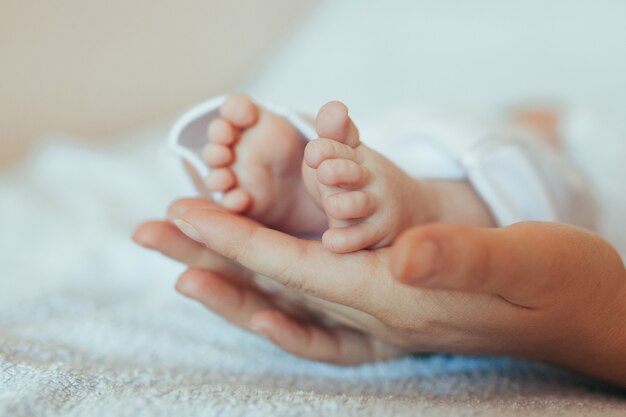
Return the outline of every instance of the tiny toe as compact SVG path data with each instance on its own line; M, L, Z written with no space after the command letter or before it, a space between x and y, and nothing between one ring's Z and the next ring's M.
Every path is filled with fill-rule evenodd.
M373 246L380 240L378 229L374 224L368 222L364 222L356 225L343 228L332 228L327 230L322 237L322 244L329 250L336 253L344 253L353 252Z
M208 127L208 135L209 141L217 144L226 145L231 145L235 142L236 136L235 132L231 124L230 124L225 120L221 118L217 118L210 123Z
M220 109L220 115L235 126L239 128L247 128L256 123L259 117L259 107L248 96L240 95L233 95L228 97Z
M233 150L229 147L223 145L212 143L210 143L204 147L203 152L203 157L204 161L212 167L217 168L226 166L230 164L234 161L234 155Z
M206 181L207 188L212 192L223 192L228 190L232 188L236 185L236 179L235 175L231 169L225 168L213 169L207 176Z
M325 198L323 202L323 208L327 215L340 220L351 220L363 218L372 215L375 211L377 207L377 203L372 193L364 191L353 191L349 192L341 192L333 194Z
M366 186L369 175L369 171L361 165L351 160L343 159L327 159L320 164L317 169L317 178L320 183L330 186L348 188L360 188Z
M345 159L352 160L358 163L356 152L353 148L333 140L327 139L317 139L310 142L306 145L304 156L305 163L310 167L314 169L318 168L322 162L328 159Z
M358 129L350 117L347 106L341 102L337 101L331 101L323 106L319 111L316 120L316 129L320 137L332 139L340 142L352 147L358 146L360 142Z
M246 211L250 206L252 202L252 198L249 193L240 188L236 188L236 189L226 192L223 197L220 203L224 207L229 210L234 212L239 213Z

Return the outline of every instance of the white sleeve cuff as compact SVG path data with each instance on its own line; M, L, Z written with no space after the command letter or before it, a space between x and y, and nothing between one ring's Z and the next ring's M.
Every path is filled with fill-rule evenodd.
M437 180L468 180L489 208L498 226L504 226L523 221L547 221L567 223L593 229L595 224L595 202L590 188L581 172L562 155L545 145L541 139L516 126L490 124L457 123L452 120L437 120L425 119L416 123L409 134L405 133L398 138L386 142L386 155L414 178Z

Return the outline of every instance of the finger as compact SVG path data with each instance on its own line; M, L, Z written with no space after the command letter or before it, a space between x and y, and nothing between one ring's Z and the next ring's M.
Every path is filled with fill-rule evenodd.
M239 282L235 282L215 272L205 269L189 269L180 276L176 284L177 291L186 296L199 302L209 309L237 326L250 330L250 319L256 312L274 308L267 296L253 287Z
M600 238L585 230L559 224L526 222L499 229L488 229L451 225L432 225L415 228L401 236L393 246L391 260L392 271L401 282L411 285L440 289L497 294L511 302L526 307L538 307L564 289L568 280L581 275L581 270L589 269L590 254L599 252L587 246L596 245Z
M168 219L172 219L179 218L182 214L188 210L192 209L205 208L209 208L220 209L220 206L211 200L204 198L182 198L175 201L168 207L167 211L167 215Z
M356 308L367 303L371 295L371 281L364 278L373 274L382 281L391 279L384 263L368 252L358 252L349 256L333 254L323 249L320 242L302 240L274 230L268 229L249 219L211 207L187 210L177 222L179 229L193 239L202 242L210 249L241 264L250 270L273 279L284 285L315 296L342 304L348 303ZM379 291L376 296L384 296Z
M345 365L388 359L406 354L405 350L386 344L357 331L341 327L330 327L296 319L275 307L265 295L251 287L238 285L208 270L190 269L181 275L177 284L177 291L199 302L234 325L262 335L292 354L309 359Z
M251 326L254 331L265 336L281 348L299 357L341 365L352 365L389 359L407 354L407 351L382 342L364 333L343 327L333 327L298 321L278 310L259 311L252 317Z
M402 235L393 245L391 257L391 267L394 274L401 282L411 285L436 289L497 294L516 304L526 305L530 298L520 296L521 291L525 292L517 281L521 278L523 283L528 284L529 264L520 259L519 248L512 248L503 236L501 229L480 229L457 225L436 224L412 229Z
M190 267L205 268L216 271L232 279L241 279L243 275L247 280L251 273L233 262L209 250L202 244L190 239L179 230L176 226L169 222L161 221L151 221L140 225L133 235L133 239L139 244L147 248L157 251L170 258L185 264Z

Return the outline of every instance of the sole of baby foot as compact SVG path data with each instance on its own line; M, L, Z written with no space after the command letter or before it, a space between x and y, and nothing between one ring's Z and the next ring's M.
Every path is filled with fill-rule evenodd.
M208 143L203 152L204 160L212 170L204 181L209 191L224 193L220 205L231 211L244 214L270 227L293 234L319 234L326 226L325 216L310 198L302 181L301 167L306 139L285 119L261 107L247 96L233 95L226 99L220 110L220 117L213 120L208 127Z
M361 142L356 126L349 116L347 107L339 102L330 102L320 109L316 122L316 127L320 138L309 143L305 150L304 180L308 190L324 211L328 217L329 228L322 237L322 242L328 250L338 253L346 253L368 248L375 248L389 245L395 237L409 226L435 220L430 190L411 178L390 161Z

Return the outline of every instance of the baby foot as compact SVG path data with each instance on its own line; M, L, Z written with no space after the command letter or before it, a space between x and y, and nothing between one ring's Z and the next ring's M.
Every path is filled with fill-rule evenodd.
M220 109L220 117L212 121L208 128L209 141L203 152L203 158L212 169L205 181L209 191L224 193L220 204L233 212L242 213L266 225L291 234L320 234L327 226L325 216L309 195L303 183L301 167L306 140L291 124L281 117L260 107L247 96L229 96Z
M317 132L321 138L310 142L305 149L304 179L309 192L321 205L328 218L329 228L323 235L322 242L327 249L339 253L351 252L365 248L375 248L389 245L402 231L414 225L436 220L436 211L427 186L411 178L390 161L361 142L357 128L348 115L348 109L341 102L330 102L320 109L316 122Z

